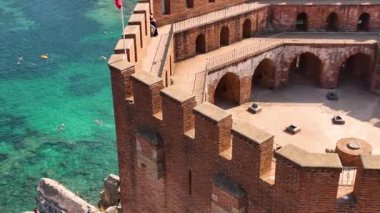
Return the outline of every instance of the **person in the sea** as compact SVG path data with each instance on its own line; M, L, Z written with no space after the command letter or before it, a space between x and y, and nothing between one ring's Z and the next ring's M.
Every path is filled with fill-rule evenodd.
M65 127L65 125L63 123L61 124L57 127L58 131L64 131Z
M157 28L158 28L156 20L154 19L152 14L150 14L150 21L151 33L151 37L155 37L158 36L158 32Z

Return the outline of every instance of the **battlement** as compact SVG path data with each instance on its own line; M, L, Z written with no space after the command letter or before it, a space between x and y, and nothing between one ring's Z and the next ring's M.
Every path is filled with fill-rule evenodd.
M149 142L151 137L146 136L141 139L137 139L136 146L141 147L143 141L148 144L163 146L164 149L157 147L153 149L154 156L161 156L159 161L146 151L153 148L136 148L139 153L137 157L138 166L145 161L146 168L141 167L136 169L155 168L155 178L169 179L176 175L178 170L190 170L193 176L191 189L186 186L185 192L190 190L194 196L193 204L202 208L206 208L204 201L197 201L194 197L211 198L211 186L204 185L215 173L223 173L241 185L247 193L248 199L254 200L257 188L265 184L266 174L271 172L275 174L273 182L268 181L271 189L267 194L273 201L277 195L282 198L275 203L281 203L285 206L293 199L305 201L293 203L291 211L311 210L315 207L316 200L325 203L326 208L332 211L336 209L340 174L342 170L342 166L337 154L318 154L308 153L296 147L289 145L276 152L276 165L273 172L272 163L274 136L249 124L237 122L233 125L231 114L207 102L196 106L194 96L174 86L163 89L162 80L150 74L143 72L138 72L130 76L131 80L123 80L123 82L133 82L132 91L134 103L127 107L136 117L133 122L127 121L128 125L137 129L136 138L142 138L139 127L149 127L152 135L160 135L163 141L157 144L156 139ZM372 170L378 170L377 165L374 160L377 156L370 157L363 156L363 171ZM370 187L373 183L360 182L361 176L357 176L356 182L361 184L357 190ZM188 131L194 131L194 137L187 141L182 141ZM289 180L293 183L294 194L284 188L289 188ZM263 209L285 208L281 206L262 206ZM184 168L175 168L179 161L183 163ZM150 162L160 162L160 167L154 166ZM317 189L324 193L315 193L310 187ZM360 192L353 191L358 196ZM306 202L313 199L313 203ZM211 199L206 203L210 205ZM185 174L185 179L190 179ZM308 198L304 198L306 192ZM264 205L257 202L259 206ZM166 156L164 161L162 156ZM222 186L221 190L225 190Z
M121 189L121 201L124 212L282 212L311 212L317 209L325 212L344 211L351 212L355 211L372 212L379 210L377 199L380 190L376 190L380 176L379 156L363 155L357 169L354 186L342 188L340 181L344 168L337 153L311 153L292 145L287 145L277 150L275 136L251 124L233 118L231 113L209 102L197 101L194 91L184 89L171 78L182 71L182 66L175 66L174 62L184 61L191 62L188 69L196 69L203 56L214 50L227 46L222 50L229 54L228 44L240 42L246 36L250 37L256 33L286 31L295 27L289 24L297 21L297 17L285 18L285 13L291 11L316 13L318 6L268 4L245 6L253 3L237 1L228 3L246 8L246 12L231 16L237 11L230 9L228 15L215 20L206 17L209 13L223 10L224 1L212 2L198 2L186 1L187 8L179 2L162 0L138 3L124 32L126 36L127 57L123 58L123 39L119 40L109 61L113 93ZM251 84L242 70L235 67L260 66L262 60L279 56L285 43L283 38L280 44L281 48L264 48L256 57L241 57L235 52L231 55L231 60L215 59L216 69L206 75L200 82L210 90L216 89L222 77L229 74L239 76L236 84L233 77L227 81L240 86L238 90L231 89L231 95L239 103L247 102L249 95L241 96ZM348 54L362 52L370 56L368 61L377 62L377 41L365 41L358 45L358 41L353 41L354 45L344 42L339 43L339 51L321 55L333 58L333 65L323 67L329 69L339 67L350 55L339 58L338 54L349 48ZM159 28L160 37L150 37L149 16L151 10L161 25L170 24ZM314 41L302 40L302 45L310 45L306 51L314 53L326 47ZM291 38L287 38L287 45L296 55L303 54L304 50L298 50L300 45ZM374 15L371 24L371 30L380 29L380 17ZM308 29L321 29L320 20L313 20ZM292 64L292 58L280 57L283 67ZM377 5L363 5L360 10L372 11ZM335 5L344 12L353 8L349 5ZM341 27L345 29L353 23L345 22ZM331 5L323 5L322 10L326 12ZM244 23L249 23L249 30L244 31ZM278 82L284 73L275 75ZM194 22L183 21L191 16ZM222 38L227 26L227 37ZM314 60L306 57L305 62ZM198 39L203 34L203 42ZM376 84L377 80L371 80L372 84ZM234 33L228 29L237 29ZM185 76L190 79L190 72ZM270 69L262 69L269 73ZM188 58L195 56L194 60ZM220 29L220 33L214 33Z

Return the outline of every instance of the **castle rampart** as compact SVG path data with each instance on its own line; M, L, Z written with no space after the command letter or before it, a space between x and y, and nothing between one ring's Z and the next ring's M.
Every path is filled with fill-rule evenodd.
M376 198L380 196L379 183L380 165L377 156L362 156L354 188L343 194L339 182L342 166L337 154L310 153L292 145L288 145L274 152L275 136L249 124L232 119L231 114L212 104L195 102L197 95L185 90L170 79L180 70L174 67L174 61L178 62L196 54L207 53L243 39L245 34L242 26L247 18L252 18L251 27L247 34L293 30L295 19L283 15L290 10L300 11L307 7L309 13L315 13L317 6L295 5L266 5L255 10L216 22L176 32L176 27L163 26L161 37L150 38L148 14L152 9L161 25L222 9L226 1L218 1L211 7L208 2L197 1L192 12L182 6L183 2L170 1L170 14L162 15L158 13L163 2L155 1L151 3L138 3L125 31L127 42L127 57L123 59L120 39L109 61L113 93L121 189L121 202L124 212L308 212L318 211L325 212L339 211L346 212L377 212L380 208ZM231 61L210 71L205 79L210 102L221 79L229 73L237 78L239 89L231 88L231 96L241 103L248 101L251 93L251 80L262 61L269 60L275 65L273 72L265 66L262 71L273 78L264 78L264 84L272 89L287 84L290 69L294 60L305 53L311 54L320 60L320 72L317 78L322 87L336 87L341 66L348 58L359 53L366 56L371 61L370 68L373 76L368 77L370 88L376 91L380 77L374 72L379 66L377 41L344 43L322 42L292 42L290 38L287 43L282 42L278 45L257 54ZM342 5L342 13L346 21L354 9L358 15L363 10L371 12L379 5L362 6ZM321 20L311 19L308 30L323 31ZM203 52L197 52L197 38L201 32L205 35ZM380 29L377 15L372 15L370 31ZM350 30L354 28L354 23L344 21L338 28ZM224 40L220 38L223 27L228 27L229 34ZM160 48L162 44L165 51L152 53L148 47ZM308 55L303 59L306 64L315 58ZM327 15L328 6L320 6ZM156 63L160 63L159 69L151 69ZM230 2L237 5L244 2Z

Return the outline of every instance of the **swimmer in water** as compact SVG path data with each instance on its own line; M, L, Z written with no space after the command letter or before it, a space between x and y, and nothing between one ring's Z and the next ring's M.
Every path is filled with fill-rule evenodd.
M21 64L22 60L23 62L23 57L19 57L17 63L17 64Z
M61 124L57 127L58 131L64 131L65 127L65 125L63 123Z
M93 121L98 125L102 125L104 123L100 120L96 119Z

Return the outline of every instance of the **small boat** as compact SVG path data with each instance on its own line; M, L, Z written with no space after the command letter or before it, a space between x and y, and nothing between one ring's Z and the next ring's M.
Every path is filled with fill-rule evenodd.
M40 57L42 59L48 59L48 54L41 54Z

